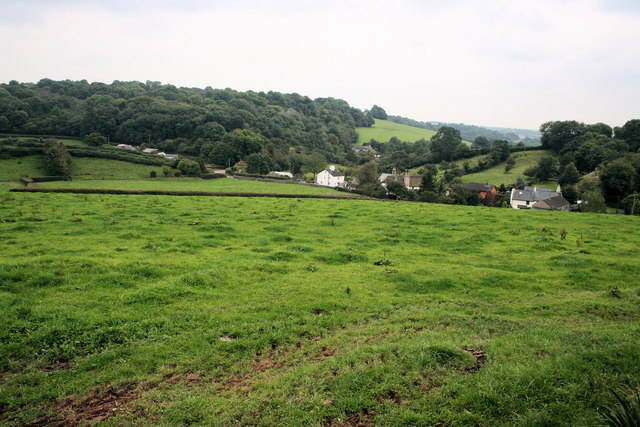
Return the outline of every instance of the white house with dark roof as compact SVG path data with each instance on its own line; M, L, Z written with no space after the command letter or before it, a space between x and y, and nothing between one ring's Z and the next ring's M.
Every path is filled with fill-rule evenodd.
M513 188L511 192L510 203L511 207L517 209L559 210L566 211L570 211L570 205L568 201L562 197L560 185L555 192L550 189L539 187L526 187L522 190Z
M345 177L343 173L337 169L332 165L328 170L326 169L321 172L317 174L316 178L315 183L319 185L331 187L344 187L345 183L344 181Z

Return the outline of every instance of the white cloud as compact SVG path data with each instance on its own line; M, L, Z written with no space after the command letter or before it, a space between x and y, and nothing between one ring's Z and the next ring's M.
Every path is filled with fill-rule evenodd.
M313 97L331 96L345 99L353 105L366 109L375 103L396 114L422 120L438 120L493 125L537 127L542 121L567 118L590 122L604 121L617 126L638 115L640 90L634 79L640 69L639 54L634 42L640 38L640 14L628 12L630 6L621 0L505 1L429 1L403 0L392 3L379 0L363 1L291 2L223 1L211 2L193 0L186 3L145 1L132 6L125 2L84 2L69 0L52 5L38 0L32 0L25 5L39 12L27 20L24 8L11 6L13 21L0 22L0 37L7 41L0 48L5 65L0 70L0 80L38 81L42 77L96 81L129 80L158 80L176 85L226 87L243 90L296 92Z

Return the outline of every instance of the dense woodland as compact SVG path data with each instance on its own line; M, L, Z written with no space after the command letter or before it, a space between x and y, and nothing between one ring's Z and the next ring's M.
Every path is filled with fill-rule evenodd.
M238 92L230 89L194 88L181 88L157 82L125 82L115 81L111 84L43 79L36 84L12 82L0 85L0 133L36 135L60 135L82 137L96 131L111 141L137 145L144 144L169 152L198 157L205 161L223 165L232 164L253 153L263 153L274 161L274 167L289 169L291 153L321 152L332 161L338 162L351 152L349 146L357 140L356 127L370 126L374 122L372 117L340 100L331 98L312 99L297 94Z

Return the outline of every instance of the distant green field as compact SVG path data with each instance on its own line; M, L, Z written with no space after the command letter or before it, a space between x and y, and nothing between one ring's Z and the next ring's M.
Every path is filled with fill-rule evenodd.
M518 176L524 176L523 172L528 168L536 165L541 158L550 153L545 150L537 150L517 153L512 154L516 160L514 168L506 174L504 171L504 163L493 167L481 172L465 175L461 178L463 182L472 182L489 183L498 186L502 183L506 185L516 183ZM555 181L548 181L540 184L546 186L551 185L555 187ZM471 165L475 164L480 157L469 159ZM462 164L462 162L457 163Z
M74 146L87 146L87 144L80 139L60 138L56 138L57 140L65 145ZM45 140L49 138L44 137L40 138L41 137L25 137L17 135L16 135L12 137L0 137L0 141L9 138L18 138L19 140L32 139L37 139L35 140L41 139Z
M50 182L39 184L39 187L68 188L100 188L119 189L196 191L225 192L245 192L268 193L301 194L331 194L339 192L331 188L287 183L267 182L229 178L211 179L205 180L198 178L149 178L142 180L87 180Z
M150 171L156 171L157 176L162 176L162 168L157 166L152 166L135 164L128 162L108 159L77 157L72 157L72 163L71 174L74 180L91 179L141 179L150 177ZM42 164L42 157L37 155L8 159L0 159L0 181L18 181L22 175L33 176L39 176L48 175Z
M640 227L639 217L373 201L248 198L0 193L0 425L292 425L335 426L376 425L518 426L603 424L597 409L614 401L609 390L640 386L640 284ZM213 180L211 186L241 181Z
M379 142L387 142L393 135L402 141L410 142L414 142L420 139L430 140L432 136L436 133L435 131L399 124L389 121L376 119L374 125L369 128L367 127L357 128L358 136L358 143L361 144L368 142L372 139L374 139Z

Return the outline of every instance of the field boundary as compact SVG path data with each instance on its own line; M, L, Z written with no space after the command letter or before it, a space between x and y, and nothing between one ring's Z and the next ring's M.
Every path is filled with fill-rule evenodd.
M179 196L195 196L238 197L265 197L288 198L306 198L329 199L352 199L375 200L365 196L349 194L294 194L272 193L236 192L218 192L196 191L158 190L109 189L75 188L47 188L40 187L36 188L13 188L8 191L15 192L46 193L96 194L131 195L156 195Z

